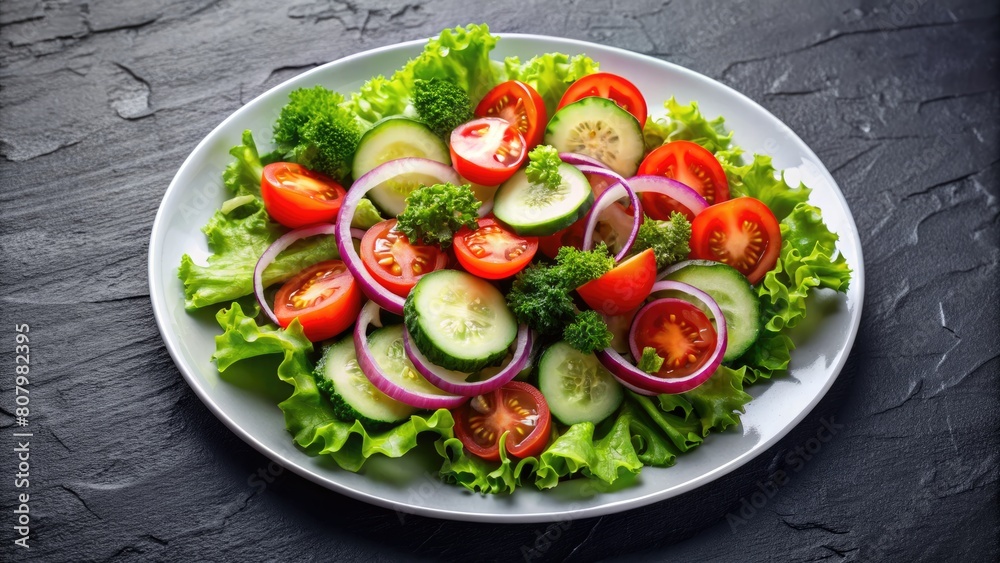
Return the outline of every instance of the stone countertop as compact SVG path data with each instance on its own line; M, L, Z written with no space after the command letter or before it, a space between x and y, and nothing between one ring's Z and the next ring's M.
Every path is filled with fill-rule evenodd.
M459 2L454 0L324 1L5 1L0 7L0 338L0 418L2 451L13 449L14 324L29 323L32 343L31 536L29 551L13 546L14 454L0 455L0 552L3 560L188 560L549 559L581 561L609 558L745 561L997 560L1000 556L997 405L1000 398L998 167L1000 8L992 2L904 0L805 2L648 1ZM251 479L270 462L224 427L189 389L169 357L153 322L146 279L146 251L153 217L170 179L197 142L228 115L264 90L319 64L374 47L434 35L443 27L485 20L496 31L550 34L614 45L678 63L740 90L782 119L812 147L839 182L854 213L864 245L867 293L860 332L847 367L820 405L782 441L750 463L709 485L677 498L633 511L561 525L484 525L406 517L335 494L278 468L263 488ZM788 465L787 455L814 435L826 419L844 427L767 500L751 505L758 482Z

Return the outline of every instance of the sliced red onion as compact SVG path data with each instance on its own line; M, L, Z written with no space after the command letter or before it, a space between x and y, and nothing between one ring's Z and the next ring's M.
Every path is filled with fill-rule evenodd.
M255 297L262 311L271 322L280 326L279 321L265 298L262 277L264 272L280 253L299 240L317 235L325 234L330 235L335 233L336 225L323 223L293 230L281 236L265 250L256 263L253 274L253 285Z
M468 397L445 394L428 393L423 391L405 388L389 378L378 365L369 347L366 333L369 325L378 319L379 313L379 306L374 300L366 303L361 312L355 326L354 333L354 342L357 360L360 368L365 375L374 386L389 397L420 409L454 408L464 403Z
M725 352L727 340L726 322L720 307L708 294L688 284L674 281L662 281L655 283L650 293L671 290L681 292L702 302L711 312L716 320L717 344L707 362L699 369L685 377L673 378L664 378L646 373L630 363L610 347L595 353L603 365L620 381L632 390L640 389L647 394L677 394L689 391L697 387L709 379L721 363ZM630 334L630 347L635 357L638 347L634 339L634 335Z
M628 181L632 189L637 193L653 193L667 196L689 210L695 216L709 206L706 200L696 191L681 182L663 176L653 175L641 175L632 177Z
M584 237L582 245L582 250L592 250L594 243L594 232L602 212L617 200L628 197L633 213L632 227L624 245L615 256L615 262L621 261L630 251L634 243L643 219L643 215L640 202L636 194L631 188L626 180L608 169L601 174L617 176L618 180L598 197L588 216L584 231ZM593 169L588 166L580 166L581 171Z
M441 182L460 183L460 177L451 167L428 159L409 157L383 163L357 179L348 192L338 215L336 235L336 243L342 259L366 295L380 306L390 312L398 315L402 314L404 298L393 293L378 283L365 267L351 240L351 223L359 201L373 188L404 174L416 173L438 178Z
M351 237L355 239L362 239L366 233L365 229L355 228L351 228L350 231Z
M494 206L494 198L490 198L488 201L482 202L477 212L477 216L480 218L484 218L491 213Z
M447 392L469 397L485 394L499 388L513 379L530 361L534 338L525 324L519 326L515 342L516 346L511 359L504 368L486 380L473 382L465 381L469 374L443 368L432 363L413 343L409 331L404 331L404 343L407 355L418 372L422 375L433 385Z
M564 162L575 166L580 165L585 165L599 167L607 169L607 165L601 161L592 157L580 153L564 152L559 154L560 159Z

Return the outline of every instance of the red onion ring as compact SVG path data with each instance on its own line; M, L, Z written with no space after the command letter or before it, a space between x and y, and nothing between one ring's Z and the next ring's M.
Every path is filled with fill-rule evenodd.
M256 263L253 274L253 288L256 299L262 311L269 320L276 325L280 326L279 321L265 298L262 280L263 273L280 253L299 240L321 234L334 234L336 227L332 224L323 223L293 230L283 235L273 242L264 252Z
M364 265L352 242L350 225L359 201L373 188L397 176L415 172L435 177L443 182L460 183L460 177L451 167L428 159L409 157L383 163L357 179L348 192L338 215L336 234L336 243L342 259L366 295L381 307L394 314L402 315L404 299L390 291L377 282Z
M366 232L364 229L356 228L351 228L350 231L351 237L355 239L362 239Z
M601 161L592 157L578 153L568 152L563 152L559 154L560 159L564 162L575 166L580 165L585 165L598 167L608 169L609 167Z
M663 195L672 199L689 210L696 216L709 206L706 200L696 191L681 182L663 176L651 175L637 175L628 180L635 193L653 193Z
M433 394L405 388L392 381L378 365L369 347L367 339L367 329L379 315L379 306L374 300L366 303L361 312L355 326L354 333L354 342L357 360L360 368L365 375L374 386L389 397L420 409L436 409L441 408L452 409L464 403L468 397L445 394Z
M621 261L630 251L634 243L643 219L643 215L639 198L630 185L630 181L625 179L620 175L608 169L585 165L577 165L578 169L585 174L600 176L615 182L599 196L589 213L584 231L582 250L591 250L593 246L593 235L601 212L617 200L627 197L633 210L634 218L632 228L626 242L621 249L615 256L615 262Z
M520 324L516 338L516 344L513 356L506 366L496 374L486 380L474 382L466 382L463 377L468 377L468 374L443 368L434 364L412 343L412 339L408 331L404 329L404 344L407 355L418 372L422 375L433 385L447 392L469 397L486 394L499 388L513 379L530 361L534 338L526 325Z
M721 363L725 352L727 340L726 323L721 308L708 294L688 284L674 281L659 281L652 287L651 294L660 291L672 290L681 292L699 300L711 311L716 321L717 343L708 361L699 369L685 377L667 379L645 373L627 361L611 347L595 352L599 360L616 378L630 389L647 394L677 394L689 391L699 386L711 377ZM634 352L638 349L630 330L630 349Z

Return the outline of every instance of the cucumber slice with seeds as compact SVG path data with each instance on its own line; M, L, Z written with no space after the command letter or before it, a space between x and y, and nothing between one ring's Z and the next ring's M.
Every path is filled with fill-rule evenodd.
M405 419L418 410L411 406L395 400L375 388L361 370L358 364L352 335L347 337L325 348L321 360L317 365L314 374L318 386L332 402L337 416L346 420L363 417L371 421L382 423L394 423Z
M584 353L573 348L565 342L560 341L547 349L541 357L538 376L539 387L547 401L551 414L565 424L570 425L586 421L596 424L608 417L617 409L623 398L623 388L592 353Z
M452 164L448 146L425 125L417 121L399 116L393 116L379 121L362 136L353 160L353 168L352 173L355 180L379 165L389 161L407 157L417 157L430 159L448 165ZM406 196L419 186L440 183L442 179L420 174L409 174L394 181L376 187L368 192L368 197L386 214L396 216L404 211Z
M521 236L547 236L569 226L585 215L593 205L594 199L591 187L585 176L575 167L564 163L558 168L564 182L556 189L530 183L524 170L520 170L501 186L494 197L494 216Z
M466 372L473 372L501 361L506 355L517 334L517 322L507 306L503 295L490 283L467 273L454 270L439 270L423 276L411 291L404 304L404 322L412 337L414 345L432 362L444 368Z
M641 125L632 115L609 99L597 97L588 97L563 107L551 119L546 130L544 142L562 152L573 152L596 158L627 179L634 176L644 155L645 148Z

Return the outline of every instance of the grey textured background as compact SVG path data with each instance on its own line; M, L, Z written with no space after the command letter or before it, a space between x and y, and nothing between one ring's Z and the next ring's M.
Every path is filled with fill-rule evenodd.
M293 560L429 558L520 559L524 555L578 561L633 554L651 560L995 560L1000 556L998 486L998 258L998 60L1000 21L996 2L909 0L806 2L645 1L463 2L449 0L337 1L3 1L0 10L0 425L0 560ZM225 429L189 390L163 348L151 315L145 271L148 235L161 196L186 154L221 120L265 89L316 65L369 48L436 34L443 26L486 21L494 30L552 34L616 45L679 63L745 92L783 120L815 149L845 192L861 231L867 263L867 296L860 334L847 368L820 406L776 447L731 475L687 495L633 512L553 526L474 525L407 517L347 499L285 472L264 487L253 476L269 462ZM30 323L32 340L32 549L12 548L13 323ZM786 456L815 436L824 418L845 426L807 462L790 467ZM790 481L750 514L757 484L782 468Z

